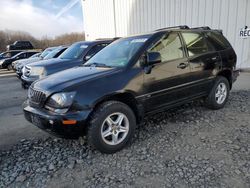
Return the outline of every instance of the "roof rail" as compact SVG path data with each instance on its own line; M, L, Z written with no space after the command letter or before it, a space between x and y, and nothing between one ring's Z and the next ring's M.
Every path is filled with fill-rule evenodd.
M186 25L181 25L179 26L167 27L158 29L154 31L158 31L170 29L191 29Z
M200 27L195 27L190 29L199 29L206 30L210 30L212 29L208 26L204 26Z
M114 37L112 38L98 38L94 40L116 40L122 38L120 37Z

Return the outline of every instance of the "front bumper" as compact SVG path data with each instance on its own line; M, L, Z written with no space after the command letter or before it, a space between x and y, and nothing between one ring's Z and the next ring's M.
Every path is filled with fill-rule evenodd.
M18 78L21 78L22 74L22 72L16 71L16 74Z
M21 78L22 83L22 87L25 89L29 88L30 85L35 81L39 79L38 77L26 77L22 75Z
M28 104L27 100L24 104L24 108L23 109L26 120L30 122L39 128L51 134L61 137L78 137L84 134L84 133L86 129L88 115L89 115L91 111L89 110L72 113L62 114L64 115L55 114L44 109L40 109L34 108L28 105ZM76 124L66 124L68 125L63 124L64 119L65 120L76 120Z

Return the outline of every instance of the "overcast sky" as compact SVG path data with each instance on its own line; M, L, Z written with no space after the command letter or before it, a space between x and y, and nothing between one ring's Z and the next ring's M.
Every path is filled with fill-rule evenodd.
M6 30L4 29L15 30L26 31L36 37L40 38L46 36L53 37L64 33L73 32L83 32L83 20L81 4L81 0L0 0L0 30Z

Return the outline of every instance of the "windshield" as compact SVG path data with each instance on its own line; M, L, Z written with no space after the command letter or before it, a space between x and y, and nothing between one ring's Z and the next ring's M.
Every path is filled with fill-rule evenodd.
M85 65L86 66L92 66L90 65L96 66L101 65L99 66L118 67L123 67L127 65L130 60L135 54L143 45L151 35L143 35L145 36L140 36L121 39L113 43L112 43L99 52L88 61Z
M42 53L37 53L33 55L29 58L35 58L40 56L41 54Z
M48 59L54 58L57 54L59 52L63 49L62 48L58 48L56 49L55 49L49 52L44 58L45 60Z
M7 57L11 57L11 53L9 52L4 52L0 54L0 57L6 58Z
M48 48L44 50L40 56L42 58L43 58L49 54L54 48Z
M17 56L18 57L23 54L25 53L23 52L21 52L12 57L14 60Z
M77 43L72 45L60 55L59 58L64 59L77 59L81 57L83 53L86 49L87 47L88 49L88 45L81 43Z

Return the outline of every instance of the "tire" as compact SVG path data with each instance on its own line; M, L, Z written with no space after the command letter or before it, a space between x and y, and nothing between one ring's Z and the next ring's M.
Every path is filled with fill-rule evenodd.
M11 64L7 66L7 69L10 70L8 71L13 70L12 65Z
M93 147L103 153L107 153L109 154L114 153L122 149L131 141L135 131L136 125L136 119L134 114L130 107L125 104L118 101L108 101L101 104L93 113L90 118L88 130L88 143Z
M206 103L207 107L211 109L216 110L220 109L224 107L227 101L229 96L230 88L229 82L226 78L222 76L218 76L215 81L215 83L207 98ZM221 101L220 99L219 97L221 97Z

